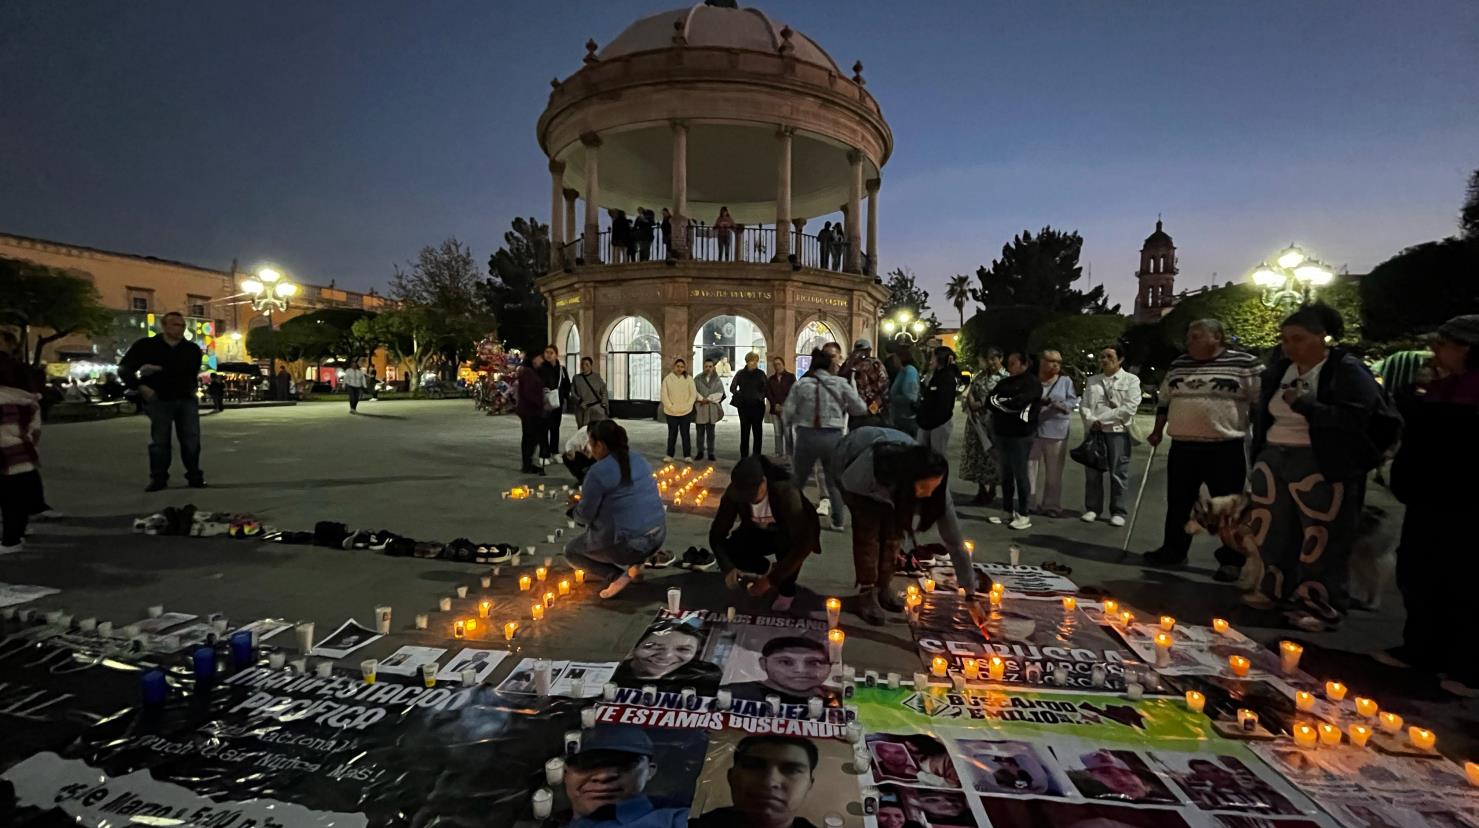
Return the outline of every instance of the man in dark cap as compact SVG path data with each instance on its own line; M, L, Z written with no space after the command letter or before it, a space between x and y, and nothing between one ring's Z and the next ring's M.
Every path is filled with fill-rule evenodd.
M600 725L585 734L579 752L568 758L564 780L565 790L574 816L569 823L570 828L678 828L687 825L689 807L663 807L650 800L643 792L648 781L656 776L657 766L653 761L654 748L650 739L641 728L630 725Z
M762 596L774 589L779 593L771 608L778 612L789 612L795 593L797 577L807 555L820 550L820 522L815 508L793 484L787 472L758 453L740 461L732 470L730 485L720 499L709 533L709 544L725 573L726 583L732 588L738 587L741 571L761 575L748 588L750 595Z

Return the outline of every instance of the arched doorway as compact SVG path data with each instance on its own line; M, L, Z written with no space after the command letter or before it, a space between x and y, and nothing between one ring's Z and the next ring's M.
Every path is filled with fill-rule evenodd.
M794 369L797 376L803 375L810 367L810 354L814 349L818 349L829 342L843 343L843 350L845 354L849 349L843 341L844 337L840 329L822 319L818 318L809 322L803 326L797 338Z
M746 355L751 352L758 354L760 367L765 368L767 361L767 342L760 326L744 316L734 315L719 315L705 322L694 336L691 369L696 376L701 370L705 360L715 360L717 371L727 387L734 371L744 367ZM730 413L736 412L726 389L725 408Z
M578 373L581 354L581 342L579 330L574 322L566 322L562 327L563 335L556 340L560 350L562 360L569 374L573 377Z
M658 332L652 324L642 317L628 316L620 319L612 326L606 340L604 376L613 405L613 416L642 416L628 407L625 412L616 403L628 401L651 403L659 400L662 365L661 342Z

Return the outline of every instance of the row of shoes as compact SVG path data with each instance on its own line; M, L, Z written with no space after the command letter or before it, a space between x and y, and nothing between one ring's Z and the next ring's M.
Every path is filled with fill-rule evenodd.
M206 537L258 538L275 531L250 514L198 511L191 503L181 507L167 507L158 513L135 519L133 523L133 531L143 534Z

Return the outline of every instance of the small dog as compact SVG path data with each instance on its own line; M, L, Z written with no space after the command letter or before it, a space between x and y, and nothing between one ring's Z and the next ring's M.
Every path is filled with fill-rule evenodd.
M1367 504L1362 509L1349 560L1348 590L1353 608L1375 611L1379 609L1382 595L1395 570L1395 549L1399 535L1399 524L1383 507ZM1228 547L1244 555L1246 559L1239 585L1246 592L1254 591L1263 580L1265 569L1249 516L1251 500L1247 493L1212 497L1207 486L1203 484L1184 529L1189 534L1205 533L1215 535Z

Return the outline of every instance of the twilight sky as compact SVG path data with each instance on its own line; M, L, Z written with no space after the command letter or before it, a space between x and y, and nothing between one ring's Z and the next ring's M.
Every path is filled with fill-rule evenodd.
M884 171L880 208L881 270L906 265L931 289L942 321L956 317L941 295L945 278L990 262L1013 233L1047 224L1081 231L1085 261L1128 310L1139 248L1160 211L1179 248L1182 288L1235 278L1292 239L1327 261L1361 273L1405 246L1452 234L1467 174L1479 165L1479 4L1470 0L1243 0L1219 3L1178 0L775 2L760 8L817 40L844 67L861 57L869 85L895 132L896 152ZM533 132L552 78L577 70L587 36L605 44L637 17L677 5L669 2L335 1L224 3L8 0L0 9L0 231L218 266L273 260L308 282L383 288L393 265L451 234L470 244L483 262L517 214L548 218L548 175Z

